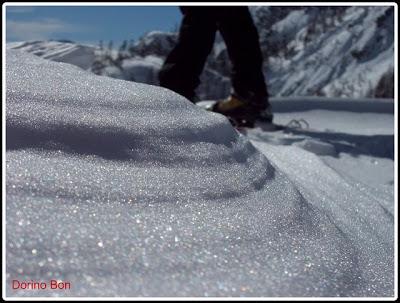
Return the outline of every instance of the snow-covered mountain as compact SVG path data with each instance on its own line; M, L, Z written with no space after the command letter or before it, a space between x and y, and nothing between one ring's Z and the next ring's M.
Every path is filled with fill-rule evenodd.
M80 67L84 69L91 69L96 57L96 48L90 45L77 44L70 41L28 41L24 42L15 42L7 43L7 48L14 49L19 49L28 52L46 59L52 60L58 62L63 62L72 64Z
M234 130L226 118L203 110L169 90L154 86L96 76L75 66L43 59L19 50L8 50L6 56L6 140L6 296L191 296L324 296L394 296L394 251L393 100L281 99L273 99L277 122L285 123L293 119L305 118L312 127L308 130L296 128L273 133L255 129L245 135ZM49 283L51 279L71 283L71 289L14 289L13 280Z
M391 75L392 90L393 92L394 44L394 7L375 6L341 7L311 7L255 7L253 11L260 34L261 43L267 58L266 72L269 82L271 94L284 96L295 95L312 95L350 97L375 96L382 94L380 80L386 75ZM393 96L389 89L386 94Z
M259 31L260 40L265 59L265 72L271 96L309 96L313 95L332 97L393 97L394 81L394 16L393 7L373 6L342 7L338 6L326 7L294 7L264 6L250 8ZM158 84L158 73L163 61L174 45L177 38L177 33L150 32L131 45L126 45L117 51L100 50L96 48L67 43L39 41L8 45L12 48L18 48L54 60L71 63L93 71L97 74L151 84ZM201 78L202 82L198 90L199 99L223 98L230 93L230 65L226 49L221 37L218 36Z

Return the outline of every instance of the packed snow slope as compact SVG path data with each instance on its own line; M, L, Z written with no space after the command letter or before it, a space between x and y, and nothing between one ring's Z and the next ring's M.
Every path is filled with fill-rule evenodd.
M6 208L6 287L8 296L393 296L393 194L388 190L375 190L334 173L314 154L298 147L298 155L285 164L284 157L296 147L287 146L280 152L279 147L264 140L259 150L244 136L235 131L224 117L204 111L171 91L162 88L94 75L69 64L53 62L16 50L8 50L6 56L6 125L7 129ZM63 280L72 283L71 290L13 290L10 283L15 279L29 281ZM304 172L314 188L304 186ZM266 157L269 152L273 162Z

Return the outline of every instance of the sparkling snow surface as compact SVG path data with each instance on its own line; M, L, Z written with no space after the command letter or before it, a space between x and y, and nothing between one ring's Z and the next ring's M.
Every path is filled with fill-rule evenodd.
M318 148L318 141L307 150L303 144L282 146L261 139L256 129L250 136L254 145L244 136L238 134L222 116L206 112L169 90L95 75L68 64L52 62L15 50L7 50L7 181L7 286L7 296L329 296L393 296L393 186L374 188L342 177L325 163L321 157L334 158L335 148L324 147L319 155L309 152ZM42 281L54 279L72 282L71 290L12 290L12 279Z

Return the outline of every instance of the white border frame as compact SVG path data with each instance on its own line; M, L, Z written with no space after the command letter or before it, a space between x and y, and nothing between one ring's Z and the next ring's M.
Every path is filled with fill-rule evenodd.
M2 38L2 77L3 81L2 90L2 202L2 299L10 301L17 301L21 300L28 301L102 301L130 301L134 300L141 301L161 300L168 301L184 301L188 300L205 301L215 300L222 301L241 301L245 300L254 301L264 300L283 301L362 301L395 301L398 297L398 240L397 236L398 224L398 114L398 5L394 2L149 2L139 2L135 3L123 2L73 2L75 3L67 2L6 2L2 4ZM6 297L6 235L6 190L5 186L6 172L6 94L5 83L6 75L5 71L6 53L6 7L32 6L177 6L183 4L188 6L201 5L213 6L218 5L243 6L315 6L393 6L395 14L394 35L394 53L395 85L394 104L395 108L394 117L394 213L394 287L394 297L281 297L168 297Z

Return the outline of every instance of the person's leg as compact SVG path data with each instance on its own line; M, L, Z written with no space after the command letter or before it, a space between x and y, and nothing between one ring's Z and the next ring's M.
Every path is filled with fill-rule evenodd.
M268 94L262 67L263 60L259 42L259 38L257 30L254 24L250 13L247 7L220 7L218 14L218 27L226 44L228 53L232 64L232 84L234 93L243 98L263 107L268 106Z
M159 74L160 85L170 89L184 96L192 101L195 95L195 90L200 82L199 78L204 66L206 59L212 48L215 37L216 29L216 24L212 8L202 7L182 7L183 17L181 25L177 44L168 56Z

